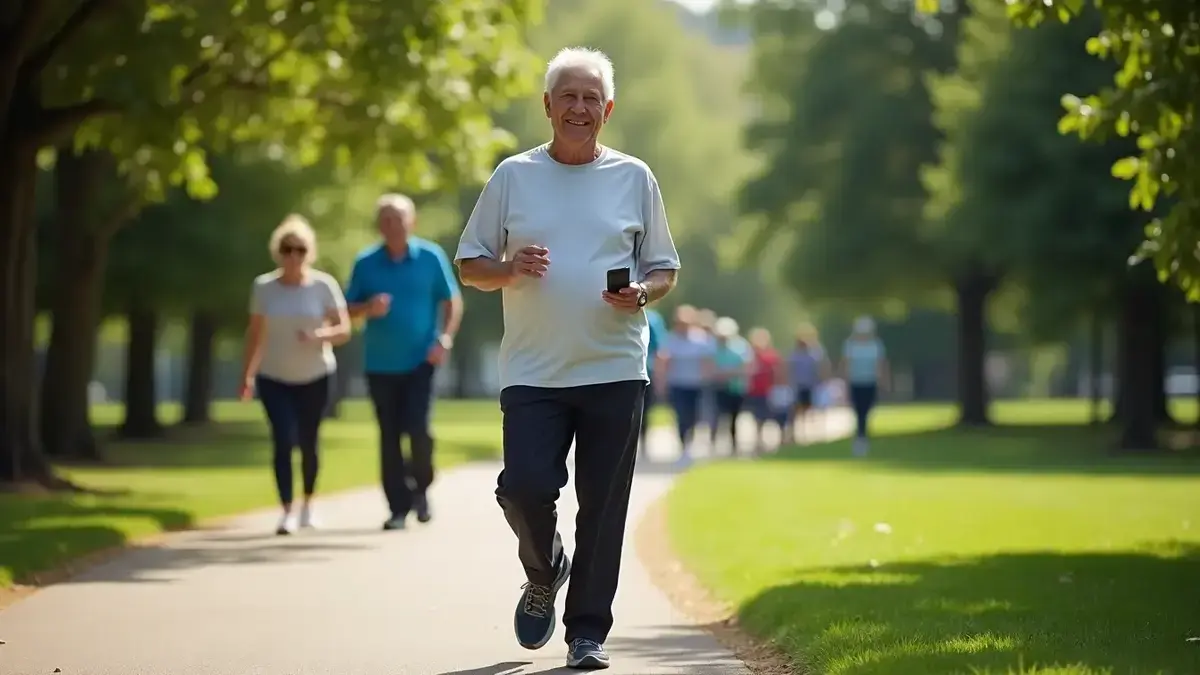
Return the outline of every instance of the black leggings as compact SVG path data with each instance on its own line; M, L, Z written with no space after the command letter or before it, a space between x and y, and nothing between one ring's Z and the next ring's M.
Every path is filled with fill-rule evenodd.
M856 438L867 438L869 415L875 403L877 394L877 387L873 384L851 384L850 389L850 397L856 420Z
M314 494L319 469L318 450L319 429L330 397L330 376L325 376L309 383L293 384L259 376L256 381L257 391L269 421L274 449L273 456L274 471L280 502L286 506L293 502L293 483L292 450L298 446L301 452L303 487L305 497Z

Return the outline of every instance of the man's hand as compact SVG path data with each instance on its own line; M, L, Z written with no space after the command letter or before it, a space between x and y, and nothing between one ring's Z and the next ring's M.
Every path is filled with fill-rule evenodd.
M390 308L391 295L384 293L373 296L367 303L367 315L372 318L376 318L381 317L387 314Z
M434 366L439 366L443 364L452 345L451 339L447 336L443 334L430 348L427 353L427 361Z
M631 314L638 312L642 309L638 304L639 295L645 291L643 287L640 283L634 282L627 287L623 288L618 293L612 293L606 290L602 292L602 298L608 304L619 311Z
M535 278L543 278L550 263L548 248L532 245L523 248L517 252L511 261L510 260L513 276L525 276Z
M248 401L253 398L255 389L255 381L253 377L247 377L243 379L243 383L239 389L239 399L243 401Z

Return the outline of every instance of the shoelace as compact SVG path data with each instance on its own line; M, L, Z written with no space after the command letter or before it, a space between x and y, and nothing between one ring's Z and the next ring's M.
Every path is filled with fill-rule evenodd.
M553 591L551 587L526 582L522 587L526 591L525 596L524 613L540 618L544 618L547 614L548 609L550 605L550 601Z
M577 638L571 641L571 651L574 652L586 647L590 651L601 651L602 649L601 645L597 642L586 638Z

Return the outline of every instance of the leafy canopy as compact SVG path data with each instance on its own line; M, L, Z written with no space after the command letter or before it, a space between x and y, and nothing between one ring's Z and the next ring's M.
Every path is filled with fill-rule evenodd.
M63 133L76 132L77 144L110 150L120 161L120 170L151 199L162 199L171 185L184 185L194 196L209 197L216 190L206 162L206 150L227 151L233 144L266 143L275 156L309 166L325 156L416 192L486 175L493 154L512 139L492 126L491 110L532 84L532 61L522 42L523 25L539 16L539 0L214 0L198 4L149 0L131 3L82 0L71 14L44 17L42 42L47 48L31 55L25 71L37 73L44 109L36 142L48 147Z
M1200 299L1200 157L1200 131L1196 127L1196 102L1200 93L1200 17L1192 0L1007 0L1010 16L1019 23L1035 25L1046 20L1071 21L1093 8L1099 11L1102 26L1078 48L1119 66L1109 85L1091 94L1063 96L1062 103L1066 111L1059 125L1060 131L1099 141L1114 136L1136 140L1136 151L1112 163L1112 175L1131 181L1129 207L1162 215L1147 226L1139 255L1153 260L1163 280L1173 278L1193 300ZM935 2L921 0L923 10L936 11Z

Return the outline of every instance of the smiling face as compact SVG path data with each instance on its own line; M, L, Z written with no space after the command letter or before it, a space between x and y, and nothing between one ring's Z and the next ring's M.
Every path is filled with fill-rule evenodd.
M601 78L598 72L585 69L569 69L561 73L551 91L543 94L546 113L552 124L556 142L574 147L595 143L613 108L613 102L605 97Z

